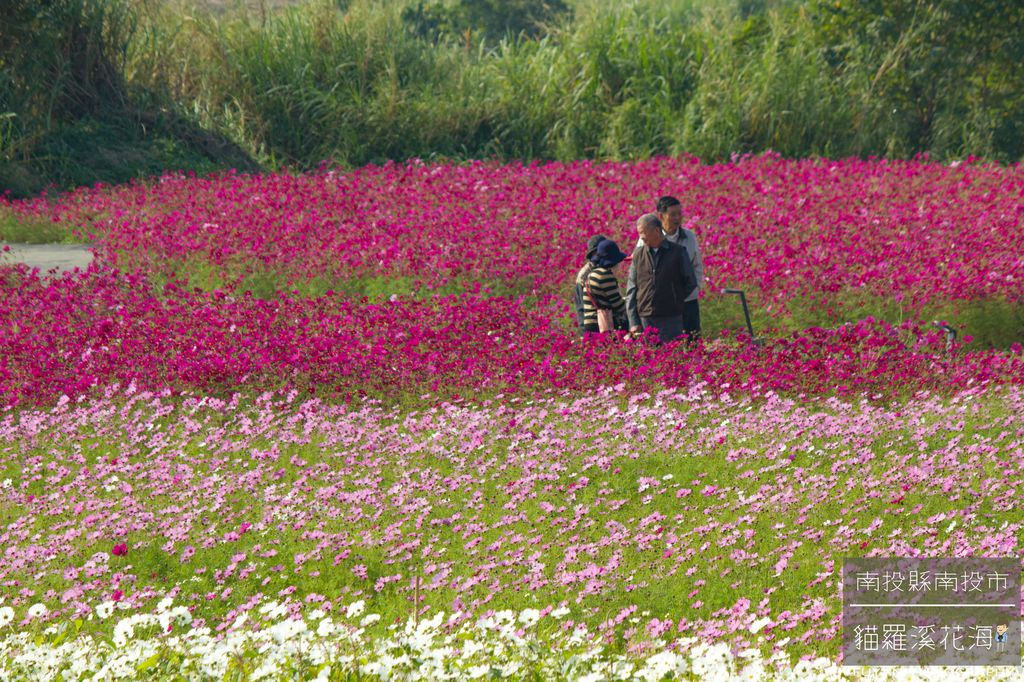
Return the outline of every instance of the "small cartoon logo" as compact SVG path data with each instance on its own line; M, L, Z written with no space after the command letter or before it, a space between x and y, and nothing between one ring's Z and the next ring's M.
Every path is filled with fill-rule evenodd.
M1005 651L1006 647L1008 624L1000 624L996 626L996 635L995 639L997 651Z

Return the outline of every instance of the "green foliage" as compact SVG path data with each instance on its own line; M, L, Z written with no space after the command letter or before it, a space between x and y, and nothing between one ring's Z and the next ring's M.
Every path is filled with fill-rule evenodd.
M418 0L417 4L407 6L401 13L402 20L413 34L434 42L447 38L461 38L471 43L474 36L492 44L508 36L516 37L537 38L548 32L548 27L570 15L570 7L562 0L458 0L446 3L439 0Z
M802 12L773 13L750 17L737 28L731 41L710 41L702 48L705 55L698 78L700 85L695 96L686 107L683 133L673 152L690 151L702 157L722 158L734 153L771 149L788 156L849 154L850 114L843 104L845 93L832 79L819 51L810 38L812 27Z
M29 117L40 117L49 122L56 118L74 118L95 113L104 107L123 102L125 96L124 73L127 48L134 31L134 18L128 3L121 0L27 0L13 5L0 24L0 63L3 67L3 89L4 105Z
M37 191L50 180L67 185L117 181L166 169L256 168L313 167L327 159L348 166L411 158L625 159L688 152L710 161L770 148L787 156L911 156L924 152L943 161L972 154L1011 163L1024 157L1024 10L1014 3L941 0L727 0L698 3L691 0L581 0L571 4L562 1L368 0L306 0L272 9L211 11L201 6L116 0L31 0L0 28L0 185L17 196Z
M38 135L27 157L0 161L0 191L8 190L15 197L38 192L54 181L62 186L90 185L97 182L120 183L145 175L155 175L168 170L186 169L202 173L230 167L253 168L252 162L233 146L189 123L166 116L153 117L143 123L136 113L122 116L106 115L56 123L51 129Z
M30 179L10 168L14 163L41 155L40 146L64 123L90 117L124 105L126 97L124 78L127 48L134 32L134 18L127 3L119 0L27 0L11 6L0 23L0 166L0 178L8 188L21 189L19 185L32 183Z
M444 53L402 33L398 12L357 7L344 16L332 5L317 5L276 14L259 23L241 17L208 24L203 69L189 75L200 88L182 94L196 98L193 105L212 126L224 126L227 133L272 163L304 163L331 158L343 163L358 163L408 155L415 147L430 147L432 131L423 128L419 104L446 67Z
M255 164L216 134L202 129L183 116L176 103L146 91L134 77L133 54L144 33L136 4L126 0L25 0L6 10L0 25L0 190L19 196L37 192L54 182L63 187L97 182L119 182L174 167L208 171L230 165L253 168Z
M1024 152L1019 134L1024 117L1024 78L1018 66L1024 56L1024 5L995 0L964 3L953 0L819 0L813 4L818 42L824 46L835 75L854 78L856 98L850 100L858 116L857 127L866 131L880 126L887 131L886 140L871 145L862 139L855 151L907 156L927 151L947 155L977 154L1005 161L1018 161Z

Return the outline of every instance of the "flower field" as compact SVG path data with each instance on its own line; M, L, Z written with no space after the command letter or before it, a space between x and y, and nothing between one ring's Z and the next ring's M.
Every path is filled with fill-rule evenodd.
M840 567L848 556L1021 556L1024 467L1024 257L1024 176L1017 167L916 162L790 161L766 155L712 167L677 158L628 164L396 165L306 175L179 177L0 206L24 219L69 224L99 247L90 270L49 279L22 266L0 265L0 652L0 676L37 679L136 676L230 679L352 678L701 679L1013 679L1014 669L866 669L841 666ZM633 219L665 192L677 195L701 240L709 281L702 303L706 342L690 349L615 338L575 339L567 290L586 238L597 231L631 245ZM764 345L751 345L725 287L747 290ZM961 332L952 345L931 322L938 317Z
M16 212L71 222L104 246L103 260L124 270L142 270L150 276L194 275L228 285L256 274L298 286L343 289L362 280L388 278L399 295L406 280L436 290L454 282L460 290L476 285L563 296L567 274L580 265L585 239L598 232L629 245L636 239L633 222L640 213L653 210L655 197L669 192L681 199L686 225L697 229L708 263L709 291L745 284L772 314L781 314L788 303L829 305L831 296L850 289L903 302L909 315L937 301L1003 298L1020 302L1024 277L1018 246L1024 237L1024 176L1017 167L967 163L954 166L904 161L787 161L767 154L709 167L692 158L654 159L645 162L501 165L478 162L460 166L411 164L368 167L346 174L330 171L306 175L183 177L167 176L146 185L86 189L58 198L16 203Z
M765 155L719 166L701 166L691 159L660 159L634 164L387 166L300 176L165 177L152 184L94 189L0 207L28 219L67 223L99 247L90 273L53 282L11 267L1 270L6 294L0 304L0 394L8 404L51 403L64 394L72 398L116 381L149 390L299 389L327 396L510 393L585 388L600 383L645 386L654 372L666 386L683 387L700 380L753 390L873 395L978 383L1017 383L1022 375L1020 340L1024 338L1023 177L1017 168L969 164L952 167L914 162L788 161ZM709 279L702 300L707 335L723 342L665 364L661 351L598 343L580 352L569 330L568 285L588 236L599 231L627 246L634 238L633 221L659 194L678 194L689 222L699 233ZM758 330L774 340L756 356L734 336L745 328L736 298L721 293L731 286L747 290ZM938 317L960 330L964 353L951 362L942 335L930 322Z

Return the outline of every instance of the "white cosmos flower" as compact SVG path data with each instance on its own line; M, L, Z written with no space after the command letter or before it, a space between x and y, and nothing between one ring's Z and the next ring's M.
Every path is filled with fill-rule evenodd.
M382 671L384 667L379 661L370 661L359 666L359 671L367 675L376 675Z
M170 626L171 622L171 614L165 612L157 614L157 618L161 633L162 632L166 632Z
M365 616L360 622L360 627L366 627L380 620L382 617L378 614L372 613Z
M444 611L439 611L432 618L425 620L419 622L419 630L432 630L438 628L444 619Z
M743 668L738 677L745 682L758 682L767 678L767 671L764 665L759 661L755 661Z
M116 603L112 601L105 601L95 607L96 615L101 619L106 619L112 614Z
M561 606L550 612L551 616L557 619L563 618L571 612L567 607Z
M157 612L162 613L168 609L173 605L173 599L166 597L157 604Z
M677 668L681 668L678 672L685 672L685 660L674 653L670 651L663 651L653 655L646 660L643 669L636 674L646 680L661 680L668 672L676 672Z
M191 623L193 619L191 614L188 608L184 606L179 606L172 609L169 615L177 620L179 625L187 625Z
M472 679L478 679L486 675L490 672L490 666L484 665L477 665L471 667L467 670L468 676Z
M504 664L501 668L501 673L502 677L510 677L516 674L521 668L521 664L517 661L511 661Z
M761 618L756 620L750 625L750 632L756 634L765 627L771 624L771 619L766 617Z
M28 610L27 615L30 619L34 619L42 616L46 614L47 610L46 606L42 603L36 603L31 606Z
M529 627L536 623L540 618L540 611L536 609L528 608L521 612L518 618L519 622L527 627Z
M634 666L633 664L627 661L617 661L612 664L610 671L611 676L615 679L626 680L631 678L633 672Z
M346 616L350 618L357 617L363 613L365 609L365 603L363 600L359 600L347 606L346 612Z
M279 620L287 614L287 608L283 605L274 602L260 609L270 620Z
M335 626L330 618L323 618L320 622L316 632L319 637L328 638L335 632Z
M0 628L5 627L13 621L14 617L14 609L8 606L0 607Z
M134 624L131 618L127 618L118 622L115 626L113 632L113 642L118 646L124 646L128 640L132 638L134 634Z
M479 652L484 650L485 646L482 644L472 639L468 639L462 643L462 656L466 658L470 658Z
M303 619L288 619L276 624L271 629L271 634L278 643L290 640L299 635L308 631L308 627Z
M515 622L515 614L510 610L502 610L494 613L495 620L500 624L510 624Z

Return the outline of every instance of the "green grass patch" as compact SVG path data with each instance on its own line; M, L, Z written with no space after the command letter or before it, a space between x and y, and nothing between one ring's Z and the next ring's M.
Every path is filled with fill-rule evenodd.
M75 231L74 227L64 222L55 222L47 218L41 218L22 215L0 206L0 242L33 244L60 243L66 244L79 243L87 243L87 239Z
M972 340L965 345L969 350L1005 349L1016 343L1024 343L1024 301L1014 301L1004 297L970 300L935 300L925 306L921 313L916 313L895 299L857 290L849 290L816 300L801 297L789 301L783 314L775 321L759 316L759 323L791 332L812 327L831 328L852 320L859 320L870 316L897 326L907 321L944 322L957 332L957 341L964 342L969 335Z
M168 260L167 271L147 273L154 294L159 295L165 284L174 280L188 288L196 288L206 292L229 289L236 292L250 292L255 298L270 299L283 292L307 298L317 298L330 292L356 298L365 298L371 303L381 303L395 296L406 299L425 300L441 296L455 295L470 291L479 291L482 295L501 296L530 296L529 287L523 283L501 281L478 283L465 278L458 278L437 282L432 280L396 274L342 276L328 273L311 278L290 276L285 268L275 268L255 263L245 258L235 258L222 265L211 263L203 254ZM130 269L136 267L128 253L120 252L117 260Z
M9 192L12 198L32 196L46 189L68 189L97 183L118 184L159 175L170 171L190 171L200 175L230 169L255 170L260 167L243 152L219 135L204 130L184 118L164 113L153 114L138 110L113 108L95 115L59 123L39 134L32 144L33 153L28 159L0 157L0 186Z

